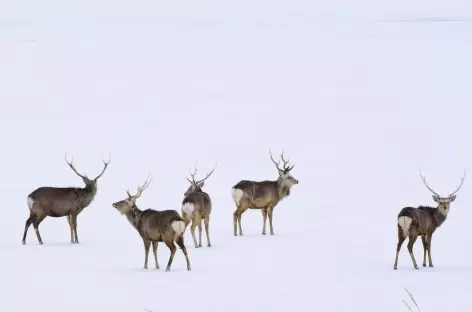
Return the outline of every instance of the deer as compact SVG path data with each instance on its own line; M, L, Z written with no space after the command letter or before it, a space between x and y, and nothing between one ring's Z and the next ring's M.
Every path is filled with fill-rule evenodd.
M421 236L424 252L423 263L423 267L426 267L426 254L428 254L429 267L434 267L432 262L431 253L431 245L432 237L435 232L445 221L450 210L450 204L456 200L456 193L460 190L464 182L466 175L465 169L459 185L455 191L444 197L435 192L426 181L426 178L419 169L420 175L426 188L433 194L432 197L437 204L436 208L430 206L406 207L402 208L397 216L397 220L398 240L394 265L394 270L397 270L399 252L404 241L409 238L407 247L415 269L419 269L413 253L413 247L418 237Z
M186 259L187 265L187 271L191 270L189 257L184 242L185 222L176 210L163 210L159 211L151 209L141 210L136 206L136 200L141 196L143 192L149 185L152 180L148 178L142 186L138 185L136 195L131 195L127 189L127 198L111 204L121 215L125 215L130 224L135 228L143 240L145 260L144 263L144 269L148 270L148 259L150 246L152 242L156 270L159 268L157 253L158 242L164 242L171 251L167 266L166 271L170 271L174 256L177 249L174 242L181 248Z
M91 204L95 197L97 192L97 181L105 172L111 160L111 154L108 162L103 161L104 165L102 172L92 180L85 175L79 174L73 164L73 160L67 161L67 152L64 159L73 172L81 178L85 184L84 188L76 187L39 187L27 196L27 202L30 214L26 221L22 243L26 244L27 231L32 223L39 243L41 246L43 243L39 230L40 223L47 217L53 217L55 218L67 216L71 234L71 243L79 244L77 232L77 217L83 210Z
M212 208L212 204L210 196L202 190L204 183L213 173L216 168L216 164L214 168L202 179L195 182L195 176L198 172L196 167L193 173L189 171L192 181L187 176L186 178L190 185L184 195L181 211L185 224L186 229L191 220L192 222L190 229L196 249L197 248L202 247L202 219L204 223L207 241L207 247L211 247L211 244L209 232L209 226L210 216ZM198 226L199 234L199 244L197 244L195 233L196 226Z
M283 150L280 156L284 166L280 168L280 159L277 163L273 158L271 150L269 150L271 160L275 165L279 175L278 179L274 181L270 180L260 181L242 180L232 187L232 197L237 207L233 214L234 232L234 236L237 236L237 224L239 224L239 236L243 235L241 223L241 215L248 209L259 209L262 211L263 223L262 235L266 235L266 225L267 215L269 218L270 230L270 234L274 236L273 225L273 210L279 202L290 195L292 186L300 182L291 175L291 171L295 165L287 166L290 160L285 160Z

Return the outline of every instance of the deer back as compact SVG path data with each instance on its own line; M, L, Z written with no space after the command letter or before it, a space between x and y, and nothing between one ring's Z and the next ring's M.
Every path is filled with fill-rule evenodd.
M399 217L403 216L410 217L412 220L410 228L415 230L419 235L423 235L434 232L439 225L436 214L436 208L425 206L421 206L417 208L411 207L406 207L401 210L398 216Z
M272 181L268 180L262 181L256 181L242 180L232 188L243 190L243 198L245 198L249 201L252 206L257 207L264 207L270 204L275 205L279 200L278 186L277 181Z
M201 191L195 191L190 193L185 196L182 202L182 205L185 205L187 203L192 203L194 206L194 211L198 211L202 217L206 217L207 216L211 213L212 205L211 199L208 193Z
M141 235L148 238L152 240L164 240L165 237L173 237L174 232L171 226L172 222L177 221L183 221L182 217L174 210L165 210L159 211L151 209L143 210L136 221L136 228Z
M42 210L47 213L60 216L69 214L71 210L76 210L79 212L90 204L93 200L96 193L96 188L88 189L89 188L67 187L41 187L29 194L28 198L32 199L37 206Z

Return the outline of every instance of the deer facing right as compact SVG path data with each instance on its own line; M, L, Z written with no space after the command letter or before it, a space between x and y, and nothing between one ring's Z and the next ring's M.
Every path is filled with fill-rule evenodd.
M450 205L456 198L456 194L462 186L466 175L465 169L464 174L462 178L459 187L453 192L446 197L442 197L429 186L420 170L420 175L425 185L433 194L433 200L438 204L436 208L425 206L420 206L416 208L412 207L406 207L401 210L397 217L398 241L394 266L395 271L397 268L399 252L404 241L409 237L409 241L407 247L415 269L419 269L413 253L413 247L419 235L422 240L424 252L423 267L426 267L426 254L428 254L429 266L433 267L431 255L431 242L433 234L445 221L450 209Z

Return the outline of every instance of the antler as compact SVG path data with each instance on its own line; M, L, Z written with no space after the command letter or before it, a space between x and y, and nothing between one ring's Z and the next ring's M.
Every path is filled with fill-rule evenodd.
M202 182L209 178L212 174L216 168L218 163L218 162L216 163L214 168L208 173L207 174L203 179L196 181L195 180L195 176L197 173L197 161L195 165L195 170L193 174L192 174L189 169L189 172L192 178L192 181L190 180L186 177L187 180L194 185L198 185L197 184Z
M196 184L200 183L204 181L210 177L212 175L216 168L218 164L218 162L217 162L212 170L208 173L207 173L206 177L194 183Z
M104 167L102 171L94 180L98 180L104 173L107 168L107 167L111 160L111 155L110 153L108 162L105 162L102 158L103 164L104 162Z
M80 177L84 179L87 179L88 181L88 177L85 175L83 175L79 174L72 163L73 163L73 158L70 163L67 160L67 153L65 153L65 160L71 169Z
M290 166L292 167L287 167L288 164L290 160L290 157L289 160L285 160L284 155L284 153L282 149L281 160L282 160L284 164L283 165L283 169L279 167L280 160L277 162L276 163L273 157L270 148L270 157L272 161L276 166L276 168L280 171L288 172L294 168L294 165Z
M192 178L192 181L190 180L186 177L186 178L190 183L195 184L196 184L195 180L195 176L197 172L198 168L197 170L197 165L198 161L196 161L195 166L195 170L193 174L191 172L189 168L189 172Z
M420 168L419 171L419 172L422 179L426 187L435 195L439 197L442 197L430 187L426 181L426 179L424 175L422 173Z
M453 196L455 194L459 191L463 184L464 180L466 176L466 171L464 168L464 173L462 179L461 177L461 182L458 188L447 197L449 197Z
M149 185L153 178L149 179L151 175L150 173L148 176L148 177L143 185L141 186L138 185L137 190L137 194L135 195L131 195L128 189L126 192L129 197L138 198L142 195L142 193Z

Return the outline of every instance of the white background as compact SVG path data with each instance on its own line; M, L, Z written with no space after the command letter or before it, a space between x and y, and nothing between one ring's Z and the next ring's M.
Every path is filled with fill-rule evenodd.
M298 1L34 1L0 2L0 140L2 144L0 185L2 197L0 224L0 309L6 311L174 311L364 311L401 311L408 297L403 288L411 290L423 311L470 311L472 268L470 255L471 185L467 178L444 225L435 233L431 250L435 267L414 271L405 243L397 272L392 270L397 239L396 218L402 206L435 205L419 176L420 167L435 190L446 195L455 189L464 170L472 167L471 131L472 7L469 1L370 0ZM152 171L155 179L137 203L143 209L179 209L188 182L184 178L197 160L202 174L219 161L218 168L204 187L214 200L211 224L212 248L194 249L189 231L185 235L193 271L186 272L183 254L178 250L171 272L143 270L144 248L138 233L110 204L124 198L128 187L133 193ZM70 244L69 227L65 218L47 218L39 227L45 244L39 247L32 226L25 247L20 242L28 212L26 196L39 186L83 186L82 181L68 168L63 158L66 151L79 171L95 177L102 169L102 158L113 156L108 170L101 179L95 201L78 216L79 245ZM276 179L277 173L269 158L269 147L277 154L283 149L295 165L292 173L300 182L274 212L275 236L261 236L262 214L250 209L243 216L243 237L233 237L231 187L242 179ZM159 245L159 262L164 269L170 253L163 243ZM418 263L422 263L422 245L419 239L414 249Z

